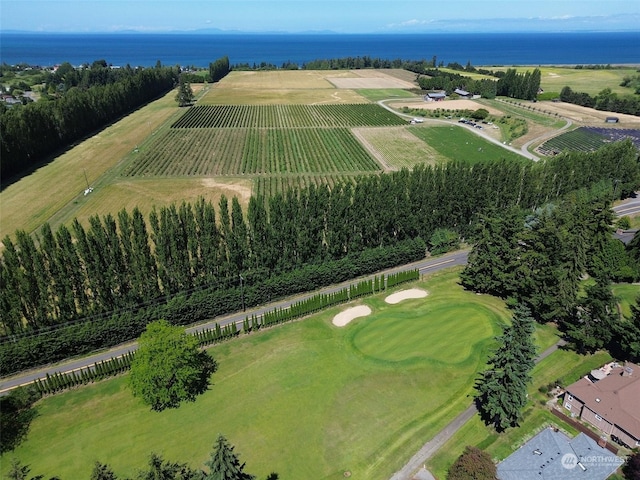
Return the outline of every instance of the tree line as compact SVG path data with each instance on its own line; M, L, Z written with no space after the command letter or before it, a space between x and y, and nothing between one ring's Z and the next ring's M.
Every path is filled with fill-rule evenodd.
M52 94L40 101L0 111L0 167L4 179L25 173L49 156L132 110L171 90L178 79L179 69L168 67L111 69L99 62L90 68L77 69L61 67L48 81Z
M450 96L457 89L461 89L469 92L475 95L480 95L485 98L495 98L497 91L497 81L490 79L482 79L478 80L472 79L470 77L455 73L447 72L437 69L429 69L424 72L425 76L419 76L418 81L419 85L422 90L445 90Z
M628 195L638 184L637 150L629 141L609 145L595 153L570 153L536 164L516 164L500 161L475 164L457 163L362 177L354 184L346 183L330 189L324 186L293 190L265 199L251 197L245 214L238 200L222 197L217 207L201 199L193 204L173 205L153 210L147 219L136 209L131 214L124 210L114 216L91 217L86 228L75 219L69 227L61 225L55 232L46 224L35 237L19 230L13 238L5 237L0 266L0 325L5 335L46 332L53 327L75 323L103 324L115 315L134 316L139 309L147 312L139 320L159 308L176 317L181 311L187 323L240 304L239 277L243 275L245 291L254 300L287 295L304 287L315 288L327 280L323 269L338 268L339 262L355 262L348 268L366 273L383 267L366 263L366 252L405 246L417 239L430 239L438 229L446 228L463 238L473 237L480 215L516 206L533 210L572 191L601 182L617 182L616 195ZM404 255L387 252L388 260L414 258L421 246L412 243ZM293 272L308 272L317 280L296 280ZM14 342L4 342L3 350Z
M214 442L213 449L208 460L204 462L206 470L192 468L187 463L165 460L160 454L154 453L150 455L146 467L138 470L137 474L133 477L118 477L110 466L99 461L95 462L89 478L91 480L116 480L120 479L137 480L255 480L256 476L245 471L245 463L241 462L239 455L235 451L235 446L230 443L224 435L219 434ZM18 460L13 458L6 478L10 480L55 480L61 480L58 476L48 477L40 474L34 477L30 476L31 469L29 465L24 465ZM273 472L267 476L265 480L278 480L279 475Z
M561 91L559 97L561 101L587 107L594 108L597 110L614 112L640 116L640 97L629 95L620 96L609 88L604 89L594 96L584 92L574 92L569 86L565 86Z
M640 316L636 306L631 319L620 319L616 300L611 289L612 280L636 280L640 275L638 259L639 235L627 248L618 240L612 237L613 214L610 209L611 187L574 191L561 201L550 203L543 208L528 212L515 208L486 215L478 224L477 239L461 277L464 286L475 291L488 293L517 302L528 308L535 319L543 323L556 322L572 346L581 353L607 348L615 358L640 359ZM585 286L583 281L586 274L592 279Z
M428 69L424 71L425 76L418 77L418 82L422 90L444 90L450 95L457 89L461 89L475 95L480 95L485 98L494 98L499 95L527 100L535 100L540 89L541 73L537 68L532 71L527 71L523 73L517 73L516 69L509 69L496 80L490 79L473 79L458 73L446 72L439 69Z
M385 59L377 57L372 57L366 56L347 57L328 59L318 59L304 63L301 68L309 70L332 70L355 69L364 69L368 68L377 69L404 69L416 73L424 73L425 69L435 67L436 57L431 60L406 60L398 58L394 59Z

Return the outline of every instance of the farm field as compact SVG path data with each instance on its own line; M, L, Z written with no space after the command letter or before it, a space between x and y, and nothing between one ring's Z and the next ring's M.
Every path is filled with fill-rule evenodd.
M70 478L88 478L95 459L110 464L118 476L132 475L153 450L168 459L186 461L196 468L202 466L219 431L227 436L247 463L247 470L262 479L273 470L283 478L315 478L340 479L347 470L356 478L386 479L427 439L467 406L477 370L481 369L501 323L508 315L500 300L464 291L458 284L457 268L409 285L426 289L430 294L424 299L409 300L389 306L380 295L353 304L367 304L374 312L339 329L331 324L333 316L351 305L339 307L291 324L239 338L210 349L220 366L208 391L192 403L161 413L153 412L132 397L126 386L126 376L47 398L37 404L38 415L32 424L28 439L11 454L31 467L31 472ZM4 476L9 463L5 455L0 470ZM547 331L538 338L548 344Z
M354 129L354 133L362 143L369 146L370 150L380 156L388 170L398 170L402 168L411 168L418 164L438 165L449 160L435 149L412 133L416 127L385 127L362 129Z
M232 72L211 88L207 92L197 104L202 105L274 105L362 103L369 102L353 90L337 89L326 77L332 73L334 77L341 76L356 76L348 71L341 72L325 71L288 70L286 71L244 72Z
M576 129L562 134L552 138L541 145L539 149L544 155L554 155L564 151L594 151L606 144L628 138L632 140L636 147L640 147L640 130L623 129L596 127L580 127Z
M241 205L246 208L251 195L253 186L251 181L240 177L190 178L131 178L117 179L83 198L83 202L70 212L64 210L50 218L51 225L70 224L74 218L78 218L81 224L88 225L88 218L96 215L103 216L110 214L114 215L124 208L131 212L136 206L146 218L154 206L158 209L173 203L179 204L184 201L194 203L200 197L217 205L221 196L224 195L228 198L237 197Z
M248 183L261 195L284 187L325 183L332 186L340 177L352 182L357 175L414 165L415 158L423 158L422 150L436 163L442 158L458 158L459 147L466 147L467 138L461 145L459 136L441 135L421 145L405 134L408 144L403 147L397 139L389 143L384 128L375 128L370 134L359 128L360 145L348 128L402 125L405 121L371 103L390 98L405 99L418 98L412 93L398 86L413 83L416 74L400 70L232 72L219 83L193 86L198 98L197 109L178 109L174 100L174 92L133 113L64 153L54 161L0 192L2 215L0 238L17 230L36 231L45 222L69 221L78 213L84 219L94 207L97 213L114 213L135 201L135 195L126 193L139 187L138 179L158 183L150 189L169 192L159 184L166 180L173 188L183 184L188 189L168 195L145 193L139 198L145 209L154 199L191 197L189 179L214 178L213 185L239 181L242 190ZM543 115L521 109L512 112L504 102L481 101L472 104L527 119L530 133L512 142L516 145L558 128L563 123L554 116L567 116L580 123L599 122L608 114L570 105L539 102L536 108L546 108L552 115ZM179 135L170 126L187 111L195 117L197 112L221 113L226 109L238 113L236 131L229 128L182 128ZM356 80L370 85L362 89L335 88L339 80ZM360 113L368 121L336 116L339 109ZM384 122L374 122L369 118L374 110L387 118ZM206 190L207 199L230 191L225 187L218 191ZM477 145L475 152L464 151L465 158L484 156ZM623 127L640 119L619 115ZM266 132L248 125L250 119L258 125L280 131ZM87 184L84 173L95 191L87 196L81 195ZM319 132L317 124L337 127L334 131ZM497 149L497 156L511 156L508 152ZM384 89L377 83L383 80L389 84ZM384 137L376 141L373 131ZM591 71L597 76L609 71ZM385 156L390 157L387 166L383 163ZM317 132L303 131L298 125ZM248 117L260 111L261 117ZM210 135L195 130L207 130Z
M601 126L605 123L605 119L610 116L614 116L619 118L621 127L632 128L640 128L640 117L631 115L597 110L590 108L572 104L561 102L543 101L545 102L538 102L535 108L547 110L553 114L568 118L584 125L596 125Z
M350 174L343 172L338 174L298 174L266 175L258 175L253 177L253 195L258 197L269 198L277 193L281 193L289 189L298 189L305 188L313 184L315 186L325 185L332 189L337 184L351 183L354 184L360 173L356 173Z
M606 88L611 88L612 91L619 94L634 94L631 89L619 86L625 76L632 76L637 75L637 68L629 67L606 69L576 69L572 67L552 66L518 66L516 67L488 67L488 69L496 71L505 71L510 68L514 68L520 73L537 68L541 69L541 88L548 92L560 92L564 86L570 86L573 91L589 93L590 95L594 95Z
M483 160L490 160L505 159L516 162L530 162L519 155L504 149L470 132L466 129L455 125L423 125L410 129L411 133L426 143L443 157L448 159L473 163Z
M30 232L36 230L53 216L65 212L72 212L80 205L84 204L89 197L83 197L83 192L87 185L85 176L92 185L98 188L110 181L110 171L118 165L125 156L135 149L137 145L142 145L150 134L179 112L174 99L175 93L171 92L160 99L128 115L119 121L60 155L53 161L0 192L0 204L2 208L2 220L0 224L0 239L20 229Z

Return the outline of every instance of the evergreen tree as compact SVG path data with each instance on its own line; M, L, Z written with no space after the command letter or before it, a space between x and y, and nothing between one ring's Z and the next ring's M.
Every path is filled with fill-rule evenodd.
M516 268L519 263L519 258L521 247L518 242L520 234L524 227L523 217L518 209L512 208L500 215L494 213L480 218L477 230L475 243L469 256L468 263L460 277L463 285L467 288L478 292L490 294L505 298L513 294L517 287L514 276Z
M184 75L180 75L178 89L178 91L175 98L178 103L180 107L188 106L192 104L194 99L194 95L193 91L189 82L185 81Z
M617 302L611 290L611 284L607 277L596 278L596 284L585 287L586 297L580 301L575 314L575 319L571 319L565 323L566 333L578 352L583 353L591 353L608 346L618 323Z
M532 336L535 329L535 323L530 312L525 306L516 305L513 310L512 324L504 328L502 336L497 338L499 345L488 363L490 368L482 373L476 384L477 393L475 399L482 418L489 425L493 425L498 431L502 431L509 427L517 426L521 416L521 412L527 401L527 388L531 380L531 371L535 363L536 351Z
M96 461L93 469L91 475L90 480L117 480L117 477L111 468L107 464L103 464L98 461Z
M203 480L203 473L192 469L185 463L181 463L166 461L158 454L152 453L148 463L148 469L139 473L136 480Z
M640 297L636 299L636 304L631 306L631 316L630 320L617 322L615 326L614 338L616 342L623 358L636 362L640 361Z
M9 470L6 475L6 478L10 480L27 480L29 473L31 469L28 465L22 465L20 461L15 458L11 458L11 465Z
M205 476L205 480L254 480L255 476L249 474L244 472L245 464L240 462L239 458L234 452L234 448L223 435L219 435L214 445L214 449L209 460L204 464L209 468L210 472Z

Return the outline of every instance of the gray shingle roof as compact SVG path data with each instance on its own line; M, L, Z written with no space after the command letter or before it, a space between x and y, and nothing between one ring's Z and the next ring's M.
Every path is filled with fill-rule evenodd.
M572 439L560 432L547 428L531 439L497 466L498 479L503 480L604 480L609 476L622 464L623 460L599 446L591 439L582 433Z

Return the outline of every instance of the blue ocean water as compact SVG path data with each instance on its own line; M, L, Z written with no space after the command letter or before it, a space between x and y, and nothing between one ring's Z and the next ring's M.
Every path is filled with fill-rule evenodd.
M22 63L45 66L54 65L67 61L76 66L103 58L112 65L153 66L159 59L164 65L207 66L212 61L226 55L232 64L265 62L280 66L285 62L294 62L300 65L315 59L367 56L388 59L430 60L434 56L445 63L456 62L465 64L469 61L474 65L619 64L640 64L640 31L636 32L594 33L521 33L427 34L394 35L388 34L195 34L72 34L0 33L0 61L10 64Z

